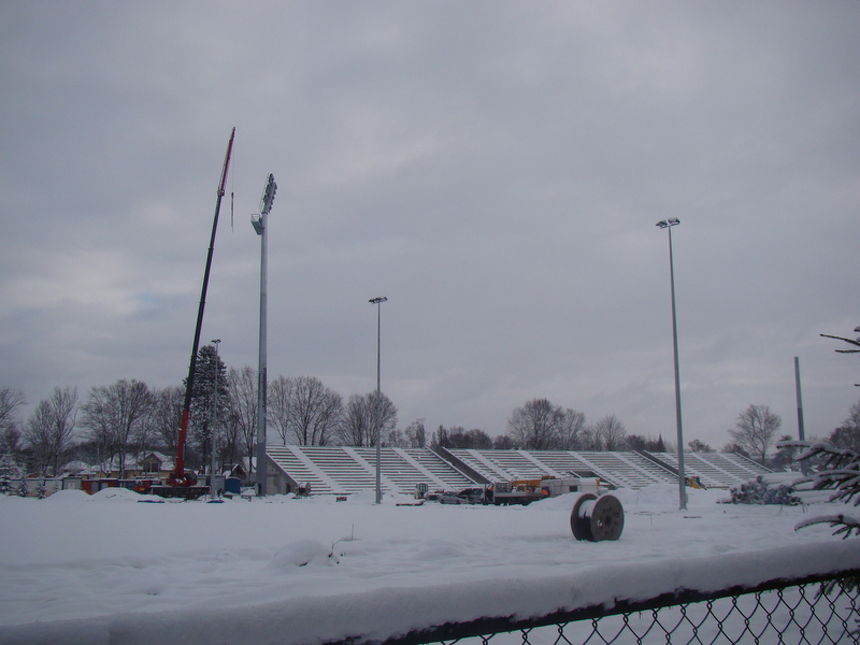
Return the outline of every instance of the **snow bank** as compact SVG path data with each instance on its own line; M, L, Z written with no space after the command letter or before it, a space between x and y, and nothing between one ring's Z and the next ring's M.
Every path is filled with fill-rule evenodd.
M728 505L715 503L726 491L691 490L688 511L677 511L677 487L669 486L613 491L625 508L625 530L618 542L578 543L569 530L569 514L577 495L567 495L521 507L450 505L397 506L394 497L377 506L370 495L350 496L344 503L325 496L301 499L279 496L223 503L138 504L139 494L114 488L91 497L70 492L44 500L0 497L0 578L0 643L108 643L181 642L191 645L318 642L350 635L381 636L454 620L539 613L645 597L683 587L708 591L725 585L752 584L779 575L800 575L860 564L856 540L833 539L827 526L794 531L795 524L813 515L838 512L838 504L822 508Z
M466 621L479 617L495 617L512 620L594 606L611 607L623 600L642 600L682 590L713 591L736 585L752 586L783 576L799 577L860 566L860 553L855 544L842 542L823 549L820 545L807 545L736 556L728 568L724 559L714 557L672 562L670 567L664 562L617 565L574 575L570 574L532 580L504 577L459 584L441 584L428 588L411 586L384 588L369 593L333 594L322 597L299 598L287 603L262 603L252 607L184 610L178 608L155 616L126 613L94 620L76 620L0 629L0 637L6 645L46 645L61 642L71 645L148 645L156 634L187 645L206 644L293 645L340 640L351 637L373 640L433 627L447 622Z

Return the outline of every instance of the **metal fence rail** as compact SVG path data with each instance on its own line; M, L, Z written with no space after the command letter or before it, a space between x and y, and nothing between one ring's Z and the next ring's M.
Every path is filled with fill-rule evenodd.
M424 643L491 643L495 645L522 644L667 644L789 643L793 644L860 643L860 570L842 572L837 576L813 576L797 579L777 579L749 588L735 587L712 593L683 590L641 602L619 602L613 607L595 606L523 620L512 618L478 619L463 623L450 623L375 642L387 645L410 645ZM350 643L368 642L361 639L348 639Z

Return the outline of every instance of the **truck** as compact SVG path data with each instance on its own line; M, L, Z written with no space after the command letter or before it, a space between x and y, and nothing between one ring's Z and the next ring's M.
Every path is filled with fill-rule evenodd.
M523 479L506 482L493 482L488 488L488 499L495 505L525 504L571 492L585 492L599 494L600 490L609 487L597 477L585 477L571 476L559 477L547 475L532 479Z

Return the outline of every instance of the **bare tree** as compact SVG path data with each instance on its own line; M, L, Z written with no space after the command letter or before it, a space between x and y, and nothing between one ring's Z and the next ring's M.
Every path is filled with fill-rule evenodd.
M408 447L417 448L425 448L427 441L423 418L417 420L408 425L404 431L406 440Z
M781 420L779 416L772 412L768 406L752 404L738 415L735 428L728 430L735 444L754 457L761 463L765 463L768 449L773 441L774 436L781 425Z
M26 441L34 450L42 475L48 474L48 470L54 475L58 474L61 458L70 445L76 425L77 405L77 389L67 388L55 388L52 395L47 399L40 401L29 420L25 435Z
M601 449L607 451L613 451L618 450L625 446L626 434L626 429L623 423L614 415L607 415L595 423L592 427L592 432L594 437L599 443Z
M148 420L153 401L152 393L144 382L122 379L111 385L92 388L87 401L82 407L84 414L84 425L89 428L93 439L106 447L112 456L117 456L117 467L121 477L125 476L126 461L129 454L134 451L133 439Z
M342 444L352 446L374 446L377 428L383 437L397 426L397 410L393 403L384 393L378 399L375 391L364 395L351 395L345 409L337 430L338 438Z
M179 386L170 386L153 392L153 403L148 420L148 425L153 436L173 454L176 449L176 444L178 437L178 429L180 417L184 401L184 389Z
M19 391L8 387L0 388L0 431L5 431L10 428L13 428L16 424L16 417L18 409L27 402L25 396Z
M273 426L281 440L283 445L287 445L290 434L290 411L293 381L283 376L279 376L269 384L267 398L267 420Z
M714 449L709 445L697 439L694 439L688 443L689 449L693 452L705 453L709 453L714 452Z
M546 399L535 399L514 410L508 422L509 433L517 444L526 449L533 449L537 450L548 449L554 444L557 438L558 426L560 422L561 412L559 408Z
M353 394L349 398L340 424L338 428L338 439L342 445L361 447L372 443L372 417L369 409L370 401L366 395Z
M246 365L240 371L232 367L228 373L229 410L227 423L233 425L242 442L245 455L249 456L249 475L253 467L253 461L250 457L255 454L256 440L256 429L258 402L257 398L258 382L256 370Z
M289 410L290 423L294 437L299 445L326 445L341 419L343 407L340 395L326 386L316 377L299 377L293 380L291 403Z
M586 439L585 435L586 423L586 418L584 413L567 408L564 412L559 423L555 448L562 450L580 450L584 448Z
M27 402L22 392L7 387L0 388L0 452L5 448L14 456L18 454L20 448L19 443L21 437L17 414L19 408Z
M566 409L552 403L546 398L532 400L514 410L508 424L509 434L514 443L521 448L538 450L555 449L573 449L582 448L585 419L584 414L571 409Z

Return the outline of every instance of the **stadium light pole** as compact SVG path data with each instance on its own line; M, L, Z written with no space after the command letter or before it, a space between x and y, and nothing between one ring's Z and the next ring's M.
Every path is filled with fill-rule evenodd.
M376 484L375 503L380 505L382 500L381 477L381 421L380 417L381 397L381 303L388 301L387 297L377 297L369 300L369 303L377 305L377 379L376 396L374 408L374 414L376 442Z
M657 228L668 230L670 269L671 303L673 339L675 395L677 442L678 478L679 490L679 500L680 510L686 510L687 504L682 417L679 370L678 343L674 275L674 269L672 239L672 228L680 223L679 218L670 218L656 222Z
M266 438L267 350L267 240L266 234L267 226L267 216L271 210L277 188L273 174L269 173L262 197L259 214L252 214L251 221L254 230L261 239L259 339L257 411L256 428L256 474L258 495L267 495Z
M222 340L219 338L211 340L215 350L215 368L214 391L214 400L211 412L210 425L211 458L210 463L210 499L217 499L215 479L216 457L215 428L215 422L217 414L217 409L219 393L218 389L219 373L219 347Z

